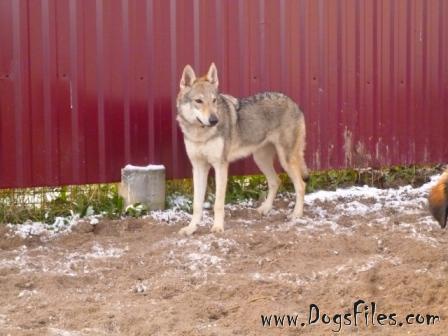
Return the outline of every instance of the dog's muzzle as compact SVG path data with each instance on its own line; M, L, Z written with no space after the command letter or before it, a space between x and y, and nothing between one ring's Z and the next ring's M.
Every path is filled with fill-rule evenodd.
M201 127L211 127L215 126L218 122L219 120L215 115L211 115L209 118L209 123L208 125L203 123L200 119L201 118L197 117L198 122L203 126Z
M218 120L217 116L213 114L213 116L212 114L209 118L209 122L210 126L213 126L217 124L219 120Z
M199 118L198 116L197 118L198 122L202 125L202 127L208 126L204 124Z

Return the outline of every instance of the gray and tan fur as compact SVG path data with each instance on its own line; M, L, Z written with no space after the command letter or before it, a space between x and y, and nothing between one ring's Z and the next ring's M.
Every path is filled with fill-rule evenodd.
M216 195L214 207L214 217L213 232L222 232L224 228L224 204L228 174L229 163L252 154L258 167L267 178L269 190L266 199L257 210L264 215L270 211L280 183L279 179L274 169L274 159L276 153L282 166L293 182L296 193L296 203L292 214L293 218L301 217L303 213L305 182L308 172L304 159L305 141L305 123L304 116L294 101L280 93L268 92L241 99L219 93L218 88L219 84L217 70L213 62L205 76L198 78L189 64L184 68L180 84L180 91L177 98L177 120L183 132L186 150L193 167L194 199L192 220L188 226L182 229L179 233L189 235L195 232L202 216L202 210L207 184L207 178L210 167L214 167L216 178Z

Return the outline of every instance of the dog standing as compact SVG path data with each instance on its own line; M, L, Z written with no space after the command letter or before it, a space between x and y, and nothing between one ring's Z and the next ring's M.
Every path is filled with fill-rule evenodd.
M439 223L442 228L446 228L448 213L448 169L446 169L437 183L431 190L429 196L429 207L431 212L434 217Z
M213 232L222 232L224 228L224 205L229 163L252 154L256 164L267 179L269 190L266 199L257 210L264 215L270 211L280 183L274 168L274 158L276 153L282 166L292 180L296 193L296 204L291 216L295 218L302 217L305 187L305 180L309 174L304 160L305 140L305 124L304 115L295 102L281 93L267 92L241 99L219 93L218 73L216 66L212 63L206 75L198 78L190 65L185 66L180 82L180 91L177 97L177 120L183 133L187 153L193 168L193 177L194 195L192 220L188 226L180 230L181 234L189 235L195 232L202 216L203 205L207 184L207 178L210 167L214 167L216 179L216 197L214 207L214 217Z

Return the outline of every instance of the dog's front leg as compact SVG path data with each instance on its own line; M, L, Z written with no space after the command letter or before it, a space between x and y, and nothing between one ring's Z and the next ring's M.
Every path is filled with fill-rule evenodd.
M224 232L224 207L226 190L228 173L228 163L219 163L212 166L215 168L216 190L214 209L214 223L212 228L212 232Z
M202 216L203 206L204 199L207 186L207 179L210 166L207 162L196 162L191 163L193 164L193 185L194 191L193 210L193 214L192 219L189 225L178 232L184 235L189 235L193 234L196 230L198 225L201 220Z

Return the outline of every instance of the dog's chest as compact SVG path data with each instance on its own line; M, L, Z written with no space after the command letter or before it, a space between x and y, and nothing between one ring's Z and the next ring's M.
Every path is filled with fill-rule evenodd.
M224 147L224 141L222 137L216 137L205 143L200 143L192 142L186 139L185 138L185 142L186 150L190 160L204 160L210 163L218 162L222 161L223 157Z

